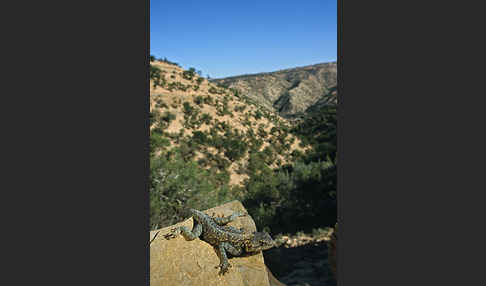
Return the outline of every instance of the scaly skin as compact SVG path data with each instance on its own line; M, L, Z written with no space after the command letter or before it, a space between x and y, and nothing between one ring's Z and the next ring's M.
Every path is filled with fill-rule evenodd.
M203 240L215 247L220 258L220 263L216 268L221 267L219 274L223 275L228 271L231 266L228 261L227 252L234 256L238 256L245 252L252 253L268 249L274 246L274 242L268 233L264 232L247 232L243 229L238 229L225 225L241 216L247 215L239 212L227 217L212 217L200 211L193 209L189 209L194 219L194 225L192 231L184 226L172 229L170 233L165 235L165 239L171 239L177 237L180 233L184 236L186 240L193 240L199 237Z

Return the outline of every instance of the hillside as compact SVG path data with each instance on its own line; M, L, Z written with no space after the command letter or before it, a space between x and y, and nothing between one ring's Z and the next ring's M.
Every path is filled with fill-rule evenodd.
M321 105L327 101L325 98L334 90L337 85L337 65L335 61L330 63L323 63L272 72L237 76L210 80L220 86L236 89L240 93L246 95L268 109L272 111L278 112L281 116L289 118L298 113L304 112L315 104Z
M288 164L304 154L307 149L298 138L290 133L291 127L287 121L271 111L267 110L251 99L233 90L217 86L198 75L195 69L185 70L173 63L161 61L152 61L150 75L150 121L151 175L151 204L152 227L158 227L170 224L180 218L179 205L193 205L199 207L212 207L214 203L236 198L243 198L245 185L253 174L262 173L261 163L270 168L276 168ZM174 208L174 213L170 218L167 209Z
M234 200L240 200L253 218L258 228L274 234L307 231L322 227L333 226L336 221L336 150L337 144L336 135L337 103L335 87L327 89L325 96L321 97L290 121L281 117L238 90L220 87L199 76L195 69L184 70L170 61L152 60L150 67L151 83L150 96L150 220L151 230L171 225L184 219L186 208L207 209Z

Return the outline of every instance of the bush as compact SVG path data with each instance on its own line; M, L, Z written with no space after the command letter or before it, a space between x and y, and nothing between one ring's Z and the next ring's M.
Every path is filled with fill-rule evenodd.
M200 96L196 96L194 99L194 101L197 105L201 106L202 105L204 101L203 97L199 95Z
M228 166L229 168L230 162L228 160L216 154L216 155L213 156L213 159L215 163L215 166L220 170L225 170Z
M150 152L153 153L160 148L167 147L165 146L170 146L170 142L168 138L163 137L161 134L153 132L150 137L150 141L149 139L150 145Z
M171 225L185 218L184 210L188 208L193 208L202 210L216 206L230 199L230 191L227 185L218 185L218 179L210 175L209 172L199 167L196 162L185 162L177 152L176 152L171 159L165 157L155 158L151 158L150 165L150 188L149 192L150 200L150 225L151 229L159 228Z
M159 78L161 73L161 69L155 66L151 65L150 66L150 79L154 79Z
M160 116L160 120L164 121L168 123L169 123L176 118L176 115L168 111L167 111Z
M210 114L204 113L202 114L200 119L202 123L204 123L208 125L211 123L212 118Z
M258 109L254 114L254 118L257 120L261 119L262 118L262 114Z
M150 78L153 82L153 88L155 88L158 86L165 86L166 83L165 78L162 74L162 72L158 67L150 65Z
M213 103L213 99L210 95L206 95L208 96L204 97L204 102L205 104L212 105Z
M168 105L164 102L161 100L159 100L157 101L155 106L159 108L168 108Z
M217 89L215 87L211 86L208 90L208 92L213 93L211 94L215 94L219 93Z
M248 147L246 143L241 139L243 138L230 138L232 137L228 138L223 142L223 146L225 149L224 155L231 161L233 162L238 160L244 156L246 152Z
M189 115L191 115L194 110L194 109L190 104L189 102L184 102L183 105L183 110L184 114Z
M159 61L167 63L173 65L181 67L180 66L178 63L169 61L169 60L166 59L168 58L160 58Z
M188 80L192 80L195 75L195 68L192 68L192 66L189 70L183 71L182 76L184 79Z
M192 138L193 142L197 143L198 144L206 144L208 141L207 135L204 133L200 131L194 131L193 134Z
M258 134L262 139L263 137L263 139L267 137L268 133L265 131L264 126L263 124L260 124L258 128Z

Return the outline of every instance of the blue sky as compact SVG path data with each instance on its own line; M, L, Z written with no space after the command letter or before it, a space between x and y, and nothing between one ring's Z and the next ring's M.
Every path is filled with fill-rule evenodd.
M202 71L204 76L209 75L213 78L272 71L324 62L337 61L337 0L270 1L266 0L255 1L251 0L201 1L174 1L150 0L150 54L160 58L166 58L171 61L176 62L186 69L192 67Z

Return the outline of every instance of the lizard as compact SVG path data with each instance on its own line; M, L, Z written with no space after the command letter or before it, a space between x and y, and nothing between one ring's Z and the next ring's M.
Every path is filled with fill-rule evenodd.
M254 253L274 247L275 243L268 232L246 232L243 228L237 229L231 226L226 226L227 223L234 221L237 217L246 216L247 214L236 212L229 216L225 217L218 217L210 216L200 211L193 209L188 209L194 220L193 230L183 226L173 229L163 237L167 239L171 239L176 237L181 234L186 240L190 241L199 238L213 246L219 255L220 259L220 264L214 268L220 268L219 275L223 275L228 272L229 268L232 267L228 260L227 252L234 256L238 256L244 253Z

